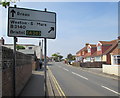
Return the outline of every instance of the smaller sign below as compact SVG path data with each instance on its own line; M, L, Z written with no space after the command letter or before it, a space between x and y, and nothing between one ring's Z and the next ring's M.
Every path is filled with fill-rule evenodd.
M9 7L8 12L8 36L13 37L27 37L44 38L55 39L56 37L56 13L52 12L47 12L43 11L35 10L20 8Z

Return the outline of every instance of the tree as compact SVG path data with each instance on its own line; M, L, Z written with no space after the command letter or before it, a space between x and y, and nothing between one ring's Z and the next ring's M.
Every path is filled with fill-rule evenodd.
M73 60L73 57L71 53L67 55L67 59L69 60Z
M53 59L56 61L62 61L60 60L64 57L61 55L59 55L61 54L57 52L57 53L52 54Z
M21 45L16 45L16 49L18 50L21 49L25 49L25 47Z
M16 3L17 1L21 1L19 0L9 0L9 2L8 2L5 0L4 1L0 1L0 5L1 5L6 8L9 7L11 2Z

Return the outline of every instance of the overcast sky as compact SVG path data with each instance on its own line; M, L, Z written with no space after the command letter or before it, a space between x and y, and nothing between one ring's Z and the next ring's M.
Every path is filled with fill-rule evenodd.
M76 54L76 52L85 46L85 43L97 44L98 40L99 41L105 40L104 41L117 39L118 33L118 3L116 2L23 2L22 1L20 2L17 3L17 7L33 9L40 10L44 10L44 8L47 8L47 10L52 12L56 12L57 16L57 26L56 39L49 39L47 42L48 46L47 47L47 52L48 56L50 56L54 53L58 52L65 57L70 53L75 54ZM0 36L2 36L4 37L6 41L5 43L13 43L13 38L8 38L7 35L7 9L4 8L0 6L0 29ZM19 38L18 43L29 44L33 44L38 45L39 40L41 40L42 39L34 38L35 39L27 38ZM88 1L90 0L86 0ZM105 0L107 1L109 0ZM110 0L112 1L114 0Z

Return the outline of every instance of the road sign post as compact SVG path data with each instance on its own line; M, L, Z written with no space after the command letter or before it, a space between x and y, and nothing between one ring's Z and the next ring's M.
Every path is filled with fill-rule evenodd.
M44 75L45 73L44 78L45 95L46 98L47 96L47 74L46 70L47 62L47 56L46 58L47 52L47 39L55 39L56 37L56 13L54 12L48 12L46 8L45 11L34 10L22 8L16 8L16 6L14 7L9 7L8 12L8 36L10 37L14 37L14 59L13 74L14 72L13 77L14 79L13 84L14 88L13 86L14 95L15 97L15 71L16 61L15 63L16 59L16 37L22 37L39 38L44 38Z

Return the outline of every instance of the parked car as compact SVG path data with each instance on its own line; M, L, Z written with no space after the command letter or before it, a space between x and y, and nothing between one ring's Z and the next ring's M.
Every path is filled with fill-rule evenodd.
M72 65L75 61L76 60L72 60L68 61L68 64Z

